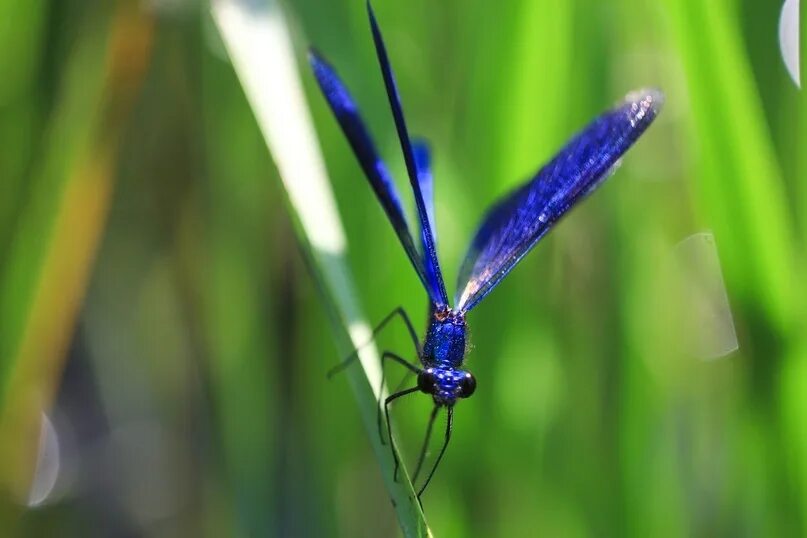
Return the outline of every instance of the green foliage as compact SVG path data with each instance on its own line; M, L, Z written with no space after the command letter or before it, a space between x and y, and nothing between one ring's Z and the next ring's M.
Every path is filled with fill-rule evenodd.
M480 383L476 394L456 407L455 437L422 501L435 536L672 536L803 536L807 523L807 316L804 282L807 106L782 65L776 34L780 3L684 0L548 1L374 2L398 79L410 130L431 140L434 156L439 251L450 296L459 261L481 214L494 199L525 179L586 121L634 88L656 85L668 96L664 111L611 179L546 238L469 318L473 344L467 363ZM355 345L345 328L365 317L374 323L401 304L421 326L426 296L307 69L304 51L313 44L335 65L353 93L403 193L408 190L362 1L293 0L284 4L300 73L347 243L344 256L317 249L278 155L266 150L253 96L241 89L243 66L234 66L209 13L180 2L147 2L157 23L152 61L131 116L93 105L111 97L104 53L111 18L90 13L104 2L27 3L26 11L0 0L0 13L16 21L11 32L0 32L0 138L7 149L0 162L0 394L16 395L13 374L24 362L17 353L42 276L57 269L46 260L92 238L87 229L58 234L55 214L84 154L101 144L111 119L124 128L119 151L109 163L115 177L109 220L98 220L103 237L88 287L71 286L79 318L61 317L55 329L74 338L61 390L52 398L54 423L74 447L76 479L20 523L21 535L85 536L92 520L113 534L233 536L378 536L427 533L408 482L392 483L390 455L376 435L373 393L360 367L328 383L323 374ZM675 263L676 244L705 228L714 232L740 349L721 360L700 360L688 351L699 336ZM415 396L393 407L398 444L410 468L419 448L431 402ZM380 336L377 347L415 358L403 326ZM157 433L140 444L119 443L130 431ZM54 361L38 375L57 381L62 370ZM390 389L404 375L389 365ZM140 37L121 31L121 44ZM45 306L66 303L58 293Z

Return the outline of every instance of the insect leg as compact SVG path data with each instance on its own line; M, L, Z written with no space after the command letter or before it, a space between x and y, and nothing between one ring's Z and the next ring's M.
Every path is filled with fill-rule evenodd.
M329 370L326 375L329 379L349 366L358 358L359 351L374 340L376 336L395 316L400 316L406 325L407 329L412 340L419 359L422 355L419 341L413 325L409 317L403 308L399 306L389 314L373 329L371 338L366 342L353 351L350 355L337 365Z
M384 365L386 359L390 359L406 367L411 372L418 373L420 372L420 368L410 363L401 357L389 351L385 351L381 356L382 373L381 380L378 392L377 413L377 421L379 436L382 444L387 444L385 443L382 431L381 410L382 397L385 379L385 372Z
M392 436L391 425L389 415L389 404L396 399L418 391L419 391L418 386L392 394L386 398L384 404L385 416L387 423L388 436L390 440L390 447L395 462L394 475L394 480L397 482L398 471L400 462L398 456L396 447Z
M423 493L428 485L434 474L445 452L450 439L453 425L453 407L447 407L447 424L445 434L444 442L440 452L424 484L419 491L417 495L419 501Z
M433 430L433 426L438 412L440 408L440 406L435 405L430 416L427 428L426 436L423 443L413 477L412 482L416 482L424 462L431 435Z

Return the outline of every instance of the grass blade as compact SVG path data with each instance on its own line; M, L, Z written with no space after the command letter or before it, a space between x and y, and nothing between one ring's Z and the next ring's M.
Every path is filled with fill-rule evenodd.
M33 172L31 195L21 212L0 278L0 465L0 477L8 499L27 499L39 434L41 413L50 406L88 280L95 252L103 232L108 211L122 129L148 63L151 38L151 19L138 11L136 3L122 1L111 11L92 12L67 64L61 92L37 166Z
M213 15L283 182L299 234L332 317L340 349L346 355L369 339L370 329L361 312L345 257L347 245L307 107L288 32L280 7L274 1L257 8L255 3L242 0L218 0L213 2ZM387 447L382 445L376 431L377 394L373 391L380 383L379 359L375 347L367 346L359 353L363 369L350 368L348 375L375 453L381 466L385 483L405 536L424 536L430 533L408 477L394 483L392 457Z

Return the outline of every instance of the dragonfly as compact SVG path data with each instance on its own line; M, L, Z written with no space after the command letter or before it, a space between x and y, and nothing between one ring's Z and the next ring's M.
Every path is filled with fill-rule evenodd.
M402 319L414 344L418 361L412 362L390 351L384 351L381 358L382 370L388 361L399 364L417 376L416 385L383 397L384 375L379 389L378 416L379 435L385 444L381 423L382 404L397 478L400 464L390 425L389 408L392 402L416 392L430 395L434 403L413 478L415 484L424 462L438 411L446 409L447 419L442 446L417 496L419 501L447 450L453 428L455 403L474 394L477 384L475 377L464 366L468 344L467 314L495 289L524 256L552 229L565 214L595 190L614 171L623 155L645 131L660 112L664 98L659 90L645 89L631 92L616 106L595 119L574 137L528 181L495 203L486 213L474 236L460 269L453 307L449 302L437 255L430 150L425 142L410 138L392 68L372 6L367 2L367 9L373 41L415 203L420 236L419 247L411 233L398 192L388 169L378 153L353 98L333 67L313 48L309 53L309 62L322 93L403 247L429 298L429 310L426 334L421 344L410 318L402 307L396 308L375 327L370 342L393 319ZM358 358L358 349L329 372L330 376L346 368Z

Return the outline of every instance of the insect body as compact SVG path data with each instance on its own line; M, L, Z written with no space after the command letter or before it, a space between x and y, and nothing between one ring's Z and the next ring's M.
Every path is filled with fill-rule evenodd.
M429 151L423 142L411 142L386 50L373 12L368 2L368 14L377 55L416 204L420 235L419 250L405 218L398 193L384 162L380 159L354 102L332 67L312 50L309 59L317 81L430 299L430 318L422 349L410 319L402 309L395 310L375 328L374 335L397 315L405 322L417 352L419 364L413 364L387 350L382 355L382 362L392 360L417 374L417 386L394 393L385 399L383 408L387 418L387 428L396 465L398 461L389 424L388 404L399 398L420 391L431 395L435 404L414 476L415 481L423 463L434 420L440 409L447 408L447 423L442 448L418 494L425 490L447 447L452 430L454 406L458 400L472 395L476 387L476 379L463 368L467 335L466 314L488 295L539 240L574 206L596 189L613 170L621 157L655 119L663 102L663 94L654 90L642 90L629 94L620 104L598 117L568 142L564 148L531 179L492 206L483 219L472 241L460 270L454 306L450 306L436 252L434 226L432 177L429 166ZM340 371L359 356L355 353L330 373ZM381 427L381 405L379 401L379 431Z
M418 373L418 387L421 391L432 395L436 405L453 406L457 399L469 397L475 391L476 381L472 374L462 369L466 348L466 326L464 313L445 309L435 313L430 321L423 348L422 361L426 367Z

